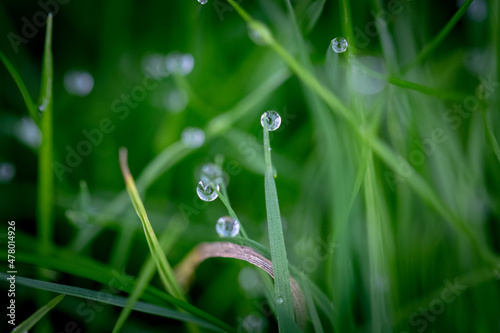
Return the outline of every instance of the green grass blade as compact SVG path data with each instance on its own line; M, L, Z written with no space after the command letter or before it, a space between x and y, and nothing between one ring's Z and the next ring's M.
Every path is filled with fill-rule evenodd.
M16 252L16 259L20 262L38 267L57 271L98 282L104 285L109 285L111 281L117 281L115 287L126 292L132 292L134 285L134 281L132 277L118 273L105 265L88 258L75 257L74 253L65 251L61 249L57 249L49 256L43 256L27 254L20 252ZM141 298L146 301L151 302L159 300L169 303L211 323L227 331L233 331L228 325L207 313L158 289L147 284L146 291Z
M481 113L485 130L486 139L489 145L496 157L500 164L500 147L496 139L492 125L490 120L486 112L487 111L481 111Z
M59 303L60 303L65 296L63 293L50 301L44 306L38 310L32 315L24 321L11 332L26 332L31 329L34 325Z
M53 160L53 127L52 123L53 113L53 103L52 88L53 78L52 39L52 14L49 14L47 18L45 45L43 60L40 97L40 108L42 115L40 125L42 136L42 142L39 151L39 169L38 171L39 181L37 189L37 222L39 235L41 240L40 245L40 251L47 252L52 244L54 188L52 164Z
M271 256L275 280L275 295L277 319L280 332L290 332L289 323L294 318L292 294L291 294L289 273L287 257L284 239L277 192L274 178L271 157L269 135L268 129L264 125L264 146L265 162L266 166L265 171L265 193L267 217Z
M319 333L323 333L324 331L323 327L320 320L315 304L310 291L309 288L308 283L306 283L305 276L306 275L302 274L302 284L308 310L309 315L312 323L313 324L314 332Z
M155 262L152 257L149 257L141 269L135 282L134 288L131 292L126 305L121 312L117 321L113 329L113 333L116 333L120 331L132 310L134 304L138 301L152 279L156 270ZM173 218L165 229L160 237L159 242L160 246L165 253L168 253L170 249L178 238L187 227L187 223L183 223L183 221L178 218Z
M3 63L7 70L14 80L22 96L28 110L29 114L35 123L39 123L39 120L37 108L21 76L10 61L4 54L4 53L0 51L0 61Z
M377 72L365 66L359 62L355 62L356 69L368 75L378 79L383 80L395 86L416 91L424 94L437 97L445 100L449 100L453 101L462 102L468 95L456 92L437 89L429 87L416 83L397 78L392 76L388 76Z
M120 165L128 193L135 209L142 223L145 235L151 254L154 259L163 284L165 288L170 294L179 299L185 300L185 298L164 253L163 252L149 220L145 209L139 195L133 178L128 167L127 156L127 150L124 148L120 148Z
M326 0L315 0L309 7L307 10L305 21L305 28L306 32L310 32L314 27L319 19L323 11Z
M443 41L466 12L470 5L472 4L473 0L466 0L464 3L445 26L438 34L435 38L430 41L420 52L415 59L410 62L403 70L405 72L417 65L425 61L435 50Z
M102 303L120 307L124 307L126 304L127 298L121 297L104 292L99 292L83 288L64 285L26 278L17 276L16 281L17 284L41 290L49 291L62 294L91 300ZM216 326L192 315L149 303L138 302L134 305L133 309L137 311L159 316L175 319L191 323L217 331L224 331ZM0 277L4 281L9 275L0 272Z

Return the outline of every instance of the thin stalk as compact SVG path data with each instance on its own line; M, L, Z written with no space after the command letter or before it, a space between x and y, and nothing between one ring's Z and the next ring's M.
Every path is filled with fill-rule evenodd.
M414 60L410 61L403 69L403 72L406 72L410 69L419 64L424 62L435 50L443 41L466 12L470 5L472 4L473 0L466 0L464 3L445 26L438 34L435 38L430 41L421 51Z

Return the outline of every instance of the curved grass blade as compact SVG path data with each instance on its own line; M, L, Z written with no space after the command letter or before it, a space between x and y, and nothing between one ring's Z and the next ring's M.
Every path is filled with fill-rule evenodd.
M147 242L152 256L157 266L159 275L166 290L175 297L181 300L185 300L185 298L169 264L165 255L162 250L157 238L151 225L144 207L129 169L127 159L127 152L126 148L120 148L120 165L128 193L135 209L142 223Z
M58 304L60 303L65 296L63 293L50 301L44 306L38 310L14 329L13 328L12 332L26 332L29 330L44 316Z
M274 266L271 261L251 248L246 246L239 245L229 242L216 242L212 243L202 243L197 246L184 258L176 269L176 274L183 285L187 286L192 278L195 270L201 262L209 258L232 258L246 261L258 267L275 279ZM305 300L304 295L299 285L294 278L288 275L288 284L291 289L291 294L293 301L293 306L297 315L297 322L300 327L304 327L307 315L305 305Z
M21 76L14 66L10 61L4 54L4 53L0 51L0 60L4 65L9 73L12 77L16 84L22 96L28 110L29 114L35 123L39 124L39 120L36 106Z
M416 65L421 63L425 61L431 54L442 42L447 36L465 13L471 4L472 4L473 0L466 0L464 3L445 26L438 34L438 35L425 46L417 56L415 59L410 62L403 68L403 72L405 72L412 68Z
M274 178L271 158L269 134L267 126L264 126L264 144L265 166L265 194L268 228L270 246L275 282L276 313L280 332L291 332L290 324L294 318L292 294L291 292L287 257L284 239L278 199Z
M99 292L87 289L48 282L16 276L16 283L24 286L42 290L54 292L62 294L91 300L120 307L125 307L127 299L122 297L103 292ZM192 315L156 305L142 302L138 302L134 305L133 309L137 311L160 316L179 320L194 324L217 331L223 331L218 327ZM4 281L9 275L0 272L0 278Z

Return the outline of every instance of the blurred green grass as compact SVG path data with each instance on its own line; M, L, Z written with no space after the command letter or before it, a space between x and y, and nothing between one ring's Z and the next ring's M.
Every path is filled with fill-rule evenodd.
M220 154L225 156L225 170L230 174L229 199L250 237L268 247L264 190L261 113L274 108L287 120L271 137L276 180L288 258L325 292L335 306L328 315L318 309L324 331L355 332L500 332L499 273L477 253L499 254L500 174L494 139L500 137L498 85L484 86L484 80L498 82L500 70L500 6L496 0L476 1L427 59L404 74L403 70L458 12L457 2L401 1L398 14L390 14L387 26L375 31L373 12L388 11L395 1L352 1L348 17L343 9L347 2L325 2L317 24L308 32L313 1L303 0L292 2L304 44L297 40L285 2L242 0L239 5L270 28L277 40L358 118L360 131L373 132L400 157L408 160L431 189L478 242L474 246L464 230L453 226L409 186L417 175L404 176L405 170L394 171L369 150L342 118L332 114L322 100L292 73L267 94L251 95L250 106L221 137L217 135L186 156L155 180L142 196L155 232L160 234L172 216L180 212L189 215L189 226L167 253L173 267L199 242L216 241L215 221L227 212L219 200L204 206L194 193L201 166ZM90 258L121 274L136 276L149 252L139 222L127 200L127 210L107 217L102 214L125 188L118 162L118 147L128 147L131 173L137 175L166 148L178 141L185 126L207 128L215 117L223 114L221 124L232 118L230 110L284 67L279 57L268 48L256 46L248 37L246 23L224 2L217 0L201 6L195 0L187 2L67 2L54 15L53 47L54 67L54 108L53 113L54 161L64 165L68 151L87 139L81 131L98 129L103 118L110 118L113 128L71 172L55 178L55 212L54 245L78 259ZM36 257L39 234L36 223L37 149L22 141L23 118L29 116L21 95L5 68L0 65L0 162L15 166L15 177L0 184L0 210L4 219L17 221L17 246L20 252ZM188 298L192 304L238 329L248 325L250 313L268 323L263 331L277 331L276 319L260 306L266 302L264 282L259 280L251 293L241 282L245 263L213 258L200 266ZM32 96L38 96L45 34L43 27L15 52L7 37L10 32L22 35L23 16L30 20L42 8L34 2L20 1L0 4L0 48L20 72ZM166 77L122 120L113 110L113 103L143 84L145 55L158 54L164 56L175 51L193 54L194 69L187 77ZM121 309L98 304L82 314L79 299L67 297L48 316L54 331L61 332L68 321L75 321L84 332L111 332ZM171 320L132 312L122 332L181 330L189 329ZM85 97L70 95L63 84L70 70L87 71L94 79L93 90ZM111 289L104 284L63 271L45 276L49 281L95 290ZM19 286L17 298L19 323L37 310L33 291ZM187 90L188 104L179 114L167 111L161 100L179 86ZM468 288L450 303L441 301L443 290L458 277ZM346 54L336 54L328 47L331 39L342 35L351 43ZM36 277L37 266L32 260L23 265L22 258L17 261L19 276ZM465 109L482 83L487 94L473 113ZM375 77L353 73L358 61L384 75ZM78 200L81 179L86 181L90 197L87 203ZM446 308L424 315L422 309L442 304ZM419 84L423 89L404 89L402 80ZM438 128L447 140L431 143ZM322 260L314 253L333 252ZM156 276L150 285L162 286ZM0 241L5 245L6 225ZM394 78L390 84L383 81L386 76ZM328 251L320 244L331 242ZM430 90L444 93L427 95Z

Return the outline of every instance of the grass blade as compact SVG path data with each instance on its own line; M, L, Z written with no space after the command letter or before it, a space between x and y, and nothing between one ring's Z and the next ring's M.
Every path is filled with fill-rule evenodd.
M465 13L471 4L472 4L473 0L466 0L464 3L445 26L438 34L435 38L428 43L421 51L414 60L412 60L403 70L404 73L416 65L421 63L425 61L430 55L441 43L447 36Z
M313 299L307 283L306 284L305 275L303 275L302 278L302 284L304 289L304 293L308 310L309 315L311 319L312 325L313 323L314 332L319 333L323 333L324 331Z
M203 243L194 248L181 262L176 268L176 274L183 283L183 285L187 285L199 264L209 258L232 258L246 261L258 267L275 279L274 266L272 262L264 256L250 247L239 245L229 242L215 242L213 243ZM297 321L299 326L304 327L307 315L306 316L305 300L304 295L299 285L293 277L288 276L288 284L291 288L291 292L293 305L297 315Z
M265 193L268 228L271 256L275 280L275 297L277 318L280 332L290 332L289 324L294 318L292 294L290 287L288 263L284 239L277 192L274 178L271 158L269 134L267 127L264 125L264 144L265 166Z
M492 150L496 157L499 163L500 163L500 147L496 139L492 125L490 120L486 112L487 111L482 110L481 113L485 130L486 139L488 144Z
M41 290L49 291L67 295L91 300L120 307L124 307L126 304L127 298L121 297L104 292L99 292L83 288L76 287L53 283L16 276L16 282L17 284ZM159 316L175 319L191 323L217 331L224 331L216 326L192 315L156 305L142 302L139 302L134 305L133 309L137 311ZM9 275L0 272L0 278L4 281Z
M40 256L21 253L17 253L16 258L21 263L35 265L38 267L58 271L98 282L105 285L109 285L110 281L118 281L116 287L120 290L127 292L132 292L134 285L134 281L132 277L127 275L119 274L115 271L100 263L88 258L75 257L74 253L66 252L60 249L56 249L50 256ZM150 285L146 285L146 291L141 298L146 301L153 302L158 300L169 303L221 328L226 331L232 331L231 327L207 313L158 289Z
M165 288L170 294L179 299L185 300L184 296L169 264L165 255L162 250L157 238L147 216L147 214L140 198L133 178L128 167L127 156L127 150L123 147L120 151L120 164L128 193L135 209L142 223L145 234L151 254L154 259L163 284Z
M58 304L60 303L65 296L63 293L50 301L44 306L38 310L32 315L24 321L11 332L26 332L29 330L43 317Z
M119 332L131 312L134 305L141 297L153 277L156 270L155 262L152 257L149 257L141 269L135 282L134 288L131 292L126 305L122 311L113 329L113 333ZM183 221L177 218L173 218L160 237L159 242L164 253L167 253L177 239L187 227L187 223L178 223Z
M53 215L54 187L52 166L53 158L53 129L52 125L53 109L53 101L52 88L53 78L52 39L52 14L49 14L47 18L45 45L43 60L43 65L39 103L42 114L40 125L42 136L42 142L39 151L39 169L38 171L39 181L37 189L37 219L40 238L40 251L45 254L52 244Z
M35 123L39 123L38 113L37 108L21 76L10 61L4 54L4 53L0 51L0 61L3 63L7 70L14 80L22 96L31 117L35 122Z

